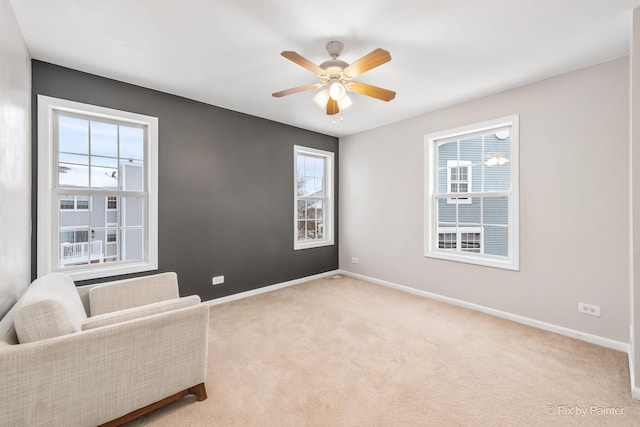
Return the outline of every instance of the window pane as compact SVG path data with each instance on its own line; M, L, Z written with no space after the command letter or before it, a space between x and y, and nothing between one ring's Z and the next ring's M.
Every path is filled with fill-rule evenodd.
M314 189L313 196L318 197L323 197L324 193L323 182L322 178L315 178L314 181Z
M490 197L485 197L483 200L483 219L485 224L501 224L508 225L508 199L505 197L496 198Z
M480 224L481 220L480 197L473 197L466 200L471 202L467 204L458 204L458 222L463 223L470 224L468 223L476 224Z
M91 135L91 155L118 157L118 126L114 124L104 123L103 122L91 121L90 125Z
M58 179L60 187L88 188L89 184L89 167L84 165L65 163L60 162L58 165ZM82 157L88 162L88 157L84 156L77 156Z
M307 201L307 219L315 219L316 217L316 203L313 201Z
M79 228L62 231L59 234L59 266L62 267L73 265L80 265L89 263L90 257L88 239L88 229Z
M306 201L300 199L297 203L297 219L305 219L306 217Z
M300 241L304 240L306 235L306 221L302 220L297 222L297 240Z
M315 169L314 164L314 158L312 157L304 156L304 176L309 177L313 177Z
M510 140L508 136L504 139L500 139L494 134L485 135L485 148L484 173L485 191L500 191L509 190L510 174Z
M314 172L314 176L316 177L323 178L324 176L324 160L319 158L316 158L314 162L314 167L315 165Z
M306 239L316 239L316 235L315 222L314 220L308 220L306 226Z
M466 252L481 253L481 233L473 232L461 232L460 235L461 236L460 241L460 250Z
M144 218L144 205L142 197L131 196L129 197L121 197L122 205L122 222L123 226L142 226Z
M89 153L89 139L88 137L89 121L84 119L80 119L63 115L58 115L58 144L60 152L87 154Z
M122 256L123 260L138 260L143 259L143 234L144 234L142 229L127 229L122 231Z
M144 170L142 162L127 162L121 164L121 171L122 175L121 179L122 183L122 189L128 191L144 191Z
M457 220L457 210L455 204L450 204L449 201L451 199L438 199L437 204L438 202L438 207L437 211L438 221L441 222L455 223Z
M316 223L316 238L319 239L323 239L324 237L324 222L321 220L317 220Z
M304 176L304 156L297 155L296 160L296 177L299 178L303 176Z
M138 160L144 160L144 131L142 128L138 128L125 126L119 126L120 138L120 158Z
M91 166L91 188L109 188L114 189L118 188L117 169L101 167L95 167Z
M316 212L316 218L319 219L324 219L324 215L323 202L321 201L317 201L314 203Z
M508 227L492 226L484 226L484 253L487 254L505 257L508 257Z
M58 215L59 221L59 227L62 228L76 227L81 226L88 227L90 211L88 210L88 202L81 202L81 205L87 203L83 210L76 210L76 200L74 196L64 195L59 196L59 205L69 206L73 205L73 208L61 210Z

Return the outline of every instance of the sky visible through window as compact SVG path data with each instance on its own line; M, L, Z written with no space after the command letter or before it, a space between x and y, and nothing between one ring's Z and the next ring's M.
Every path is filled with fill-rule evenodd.
M119 187L119 164L123 161L142 165L144 160L144 129L140 127L119 125L100 121L83 119L60 114L58 118L59 170L59 187L89 188L89 177L91 177L91 188L109 189Z

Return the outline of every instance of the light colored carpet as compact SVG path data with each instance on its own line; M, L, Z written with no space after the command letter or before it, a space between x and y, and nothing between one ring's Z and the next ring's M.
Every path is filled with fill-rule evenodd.
M132 422L130 426L305 426L508 425L640 425L640 402L630 399L628 355L505 320L343 276L337 279L321 279L211 308L207 388L209 399L200 403L190 396Z

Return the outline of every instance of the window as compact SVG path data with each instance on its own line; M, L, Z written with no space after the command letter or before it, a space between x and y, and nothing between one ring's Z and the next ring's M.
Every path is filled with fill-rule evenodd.
M478 227L462 227L458 228L452 227L438 227L438 249L458 249L463 252L482 253L482 229Z
M157 269L157 118L38 95L38 243L37 252L38 276L55 270L69 273L75 281Z
M449 193L468 192L472 185L472 163L469 161L447 160L447 187ZM447 198L447 204L458 203L468 204L471 203L471 199L463 197Z
M515 270L519 270L518 155L518 115L425 136L425 186L428 190L425 203L425 256L430 257Z
M89 198L81 196L70 196L62 195L60 198L60 210L89 210Z
M113 196L108 196L107 199L107 210L117 210L117 197Z
M330 245L334 244L333 229L333 189L334 153L300 146L294 146L294 213L295 217L294 236L294 250Z

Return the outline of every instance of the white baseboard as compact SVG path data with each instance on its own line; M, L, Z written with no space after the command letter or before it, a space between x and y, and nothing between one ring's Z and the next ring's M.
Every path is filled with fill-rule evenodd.
M590 334L518 315L506 312L464 301L417 289L378 279L344 270L339 270L339 273L409 293L444 302L509 320L555 333L616 350L630 354L629 344L622 342Z
M630 376L631 394L634 399L640 400L640 387L637 386L635 382L635 371L634 356L632 351L629 351L628 356L629 358Z
M269 292L279 289L300 284L317 279L331 276L339 273L339 270L334 270L289 281L275 284L244 292L205 301L202 303L212 306L221 304Z

